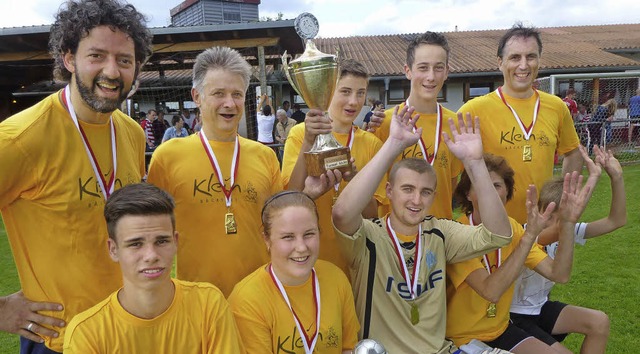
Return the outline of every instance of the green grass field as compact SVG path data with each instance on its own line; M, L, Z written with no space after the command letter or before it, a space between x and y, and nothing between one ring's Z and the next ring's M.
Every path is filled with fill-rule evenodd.
M640 307L637 302L640 291L640 258L636 255L640 247L640 193L640 165L624 167L625 184L627 195L628 222L626 226L608 235L591 240L583 247L577 247L575 254L574 267L571 281L564 285L556 285L552 293L553 299L576 305L599 309L607 313L611 321L611 330L607 353L631 353L640 347ZM19 290L18 279L3 225L0 222L0 294L5 295ZM582 220L591 221L607 215L610 203L610 190L608 177L603 175ZM0 354L18 353L18 336L0 333ZM572 334L563 342L574 352L578 353L583 336Z

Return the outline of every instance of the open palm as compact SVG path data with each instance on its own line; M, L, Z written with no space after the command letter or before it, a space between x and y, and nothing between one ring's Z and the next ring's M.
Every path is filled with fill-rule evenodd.
M458 113L459 130L455 125L453 119L449 119L449 124L452 135L450 138L446 132L443 132L443 138L448 148L458 159L462 161L466 160L481 159L483 158L483 149L478 116L472 120L469 113L466 114L466 120L463 118L462 113Z

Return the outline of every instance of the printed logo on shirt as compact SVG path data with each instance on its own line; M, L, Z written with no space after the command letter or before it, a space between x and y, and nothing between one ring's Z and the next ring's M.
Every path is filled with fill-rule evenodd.
M425 262L427 266L427 269L431 269L434 268L437 263L437 258L435 254L431 251L430 250L426 252L425 257Z
M506 144L510 145L514 145L519 143L526 142L525 138L520 129L514 126L508 131L501 131L500 136L500 145ZM532 133L529 140L533 142L537 140L536 135Z
M391 293L395 290L398 294L402 298L406 300L411 300L411 295L409 285L401 277L399 283L393 276L389 276L387 282L385 289L387 293ZM423 293L435 288L443 279L443 269L437 269L431 272L430 272L424 284L417 284L417 289L416 296L419 297Z
M304 352L303 338L301 338L295 324L288 335L278 335L277 342L277 348L276 353L296 354L302 348ZM330 326L325 336L322 331L318 335L316 349L323 347L330 348L337 348L341 340L336 330L332 326ZM308 335L311 335L311 329L306 329Z
M89 174L89 177L78 177L78 189L79 201L86 202L88 207L100 205L101 207L104 203L100 203L104 198L99 184L95 176ZM123 178L116 178L114 184L114 189L119 189L124 185L141 182L137 180L130 174L128 174ZM111 174L111 170L105 174L105 180L109 180Z
M418 144L416 144L406 149L402 152L402 159L413 158L424 158L423 154ZM433 147L434 146L427 146L426 148L429 160L433 158L433 153L432 155Z
M207 179L194 179L193 186L193 197L201 203L221 202L225 203L225 196L220 183L215 174L211 173ZM238 200L238 198L242 198L247 202L257 204L258 202L258 195L256 187L249 181L244 187L237 183L232 186L232 196L233 200ZM230 177L225 180L225 185L229 185Z

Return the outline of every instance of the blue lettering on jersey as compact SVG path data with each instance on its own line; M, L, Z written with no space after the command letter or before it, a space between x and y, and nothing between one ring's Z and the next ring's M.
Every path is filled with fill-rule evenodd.
M391 293L394 288L402 299L409 300L411 299L410 289L408 284L404 280L403 278L401 282L396 282L394 276L389 276L385 289L387 293ZM416 296L419 297L423 293L434 288L438 282L443 280L443 269L438 269L431 272L428 277L425 283L417 285L417 292Z

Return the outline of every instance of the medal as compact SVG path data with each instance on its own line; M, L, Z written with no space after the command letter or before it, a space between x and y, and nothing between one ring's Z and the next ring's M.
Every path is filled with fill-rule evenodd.
M305 353L308 354L312 354L317 343L320 324L320 288L316 273L314 268L312 268L312 276L313 296L316 313L316 327L314 332L311 337L308 336L302 324L295 311L292 307L289 299L286 290L273 270L272 265L269 263L269 272L274 283L280 292L293 316L296 327L301 338Z
M201 130L199 136L211 164L217 177L225 198L225 202L227 209L224 220L225 230L226 234L237 234L237 226L234 214L231 211L231 204L232 202L231 195L233 191L239 163L240 155L240 148L238 136L235 137L234 153L232 158L230 178L230 186L228 190L225 185L223 176L215 154L212 149L206 136L204 130Z
M340 183L336 183L335 185L334 183L334 195L332 199L332 207L334 206L339 196L340 190ZM350 151L352 147L354 139L354 135L355 127L352 127L352 128L348 137L347 144L346 144Z
M414 326L418 324L419 322L419 310L417 305L416 305L414 301L411 305L411 322Z
M394 249L399 260L400 266L404 280L409 287L410 296L412 301L410 307L410 315L409 319L414 326L419 323L419 310L415 301L417 297L417 288L420 269L420 266L422 262L422 248L423 246L421 240L422 231L421 224L419 226L418 234L416 238L416 243L415 247L413 276L411 277L408 270L405 259L395 232L391 226L390 222L390 218L387 218L386 223L388 234L391 239Z
M78 121L70 96L70 89L68 84L62 92L62 100L71 116L72 120L78 131L82 140L88 157L101 192L105 200L113 193L115 186L116 172L117 168L116 133L112 115L109 120L111 135L111 144L113 171L108 182L106 180L101 170L96 157L82 128Z
M502 93L501 86L496 91L497 94L503 102L511 111L523 134L524 139L526 143L523 147L523 151L522 158L524 162L528 162L532 161L532 147L529 142L530 137L532 133L534 125L535 125L540 108L540 96L537 90L533 88L535 96L537 96L536 101L534 108L532 120L531 124L529 126L525 127L522 121L519 117L517 113L512 106L508 104Z
M230 210L228 210L228 211L225 215L225 230L227 234L233 234L237 233L237 227L235 219L234 214L230 212Z
M440 104L437 104L436 115L436 127L434 141L434 150L431 156L427 153L426 145L421 135L418 143L424 158L429 164L433 166L437 152L438 152L440 143L440 138L442 134L442 127L443 115L442 110ZM414 124L413 130L414 134L417 128ZM405 106L409 106L408 99L405 103Z
M495 303L490 303L487 308L486 313L487 318L492 318L496 317L497 312L497 308Z
M532 152L531 145L530 145L526 144L528 145L523 146L523 152L522 157L523 161L528 162L532 161Z

